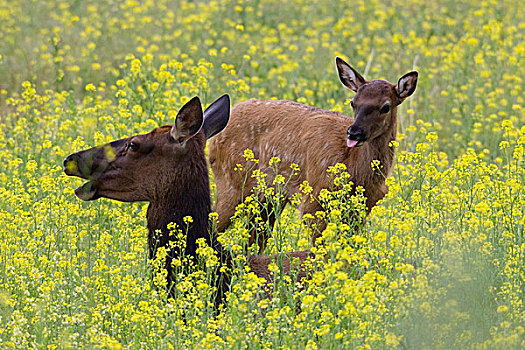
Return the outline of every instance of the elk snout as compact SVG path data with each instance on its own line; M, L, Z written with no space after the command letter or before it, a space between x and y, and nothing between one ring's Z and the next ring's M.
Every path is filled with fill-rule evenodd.
M358 147L362 145L367 139L366 131L363 128L353 125L348 128L347 135L347 146L350 147Z
M69 155L64 161L63 164L63 169L66 175L71 176L76 176L85 179L90 179L92 176L92 170L93 162L86 163L82 156L84 154L81 152ZM76 189L75 190L75 195L79 198L86 201L89 200L93 200L99 198L97 194L97 189L94 181L89 181L84 184Z
M67 176L81 176L79 170L80 156L77 154L71 154L64 160L63 165L63 170Z
M102 162L96 157L100 158L99 154L90 150L72 154L64 160L63 168L65 173L70 176L75 176L86 179L94 179L104 170L107 165L107 161L102 160Z
M111 162L115 160L117 151L125 144L126 139L122 139L104 145L95 147L69 155L64 161L63 165L64 171L68 176L77 176L86 179L95 180L103 173Z

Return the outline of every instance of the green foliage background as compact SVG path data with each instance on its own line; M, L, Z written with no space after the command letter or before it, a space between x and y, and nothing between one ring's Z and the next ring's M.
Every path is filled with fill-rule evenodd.
M525 345L524 272L524 166L525 124L523 82L525 74L524 12L520 1L285 1L262 0L234 1L0 1L0 181L0 348L334 348L521 348ZM146 250L145 203L129 205L105 200L81 204L71 190L81 182L62 175L62 160L66 155L83 148L171 123L181 105L196 94L207 104L227 92L235 103L254 97L288 99L350 114L351 93L339 84L333 61L338 54L369 79L384 78L392 82L411 69L420 71L416 93L399 108L398 162L388 182L391 192L372 213L362 234L351 236L347 222L349 199L341 192L327 198L331 224L323 235L324 247L315 249L316 274L300 288L292 281L277 279L272 300L256 297L261 283L242 267L248 229L240 209L237 222L227 233L237 266L228 307L216 318L209 307L209 274L214 266L203 266L182 274L176 299L169 300L156 288ZM281 222L268 253L309 248L309 226L290 207L282 211ZM257 209L257 203L245 203L244 214ZM278 197L279 184L267 184L276 188L269 194ZM202 257L211 259L212 252L202 248Z

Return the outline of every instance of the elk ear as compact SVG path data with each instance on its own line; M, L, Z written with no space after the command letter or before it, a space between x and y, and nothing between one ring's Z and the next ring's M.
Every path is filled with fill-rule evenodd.
M366 83L366 80L354 69L342 59L340 57L336 57L336 64L339 76L342 83L347 87L355 92L359 89L359 87Z
M199 132L203 122L203 115L201 103L198 97L194 97L181 108L178 113L174 124L170 132L171 138L179 143L183 143Z
M416 88L418 76L418 71L413 71L408 73L407 73L400 78L395 89L398 96L401 100L400 103L406 98L411 95L412 95Z
M204 112L204 121L202 127L207 140L208 139L220 132L225 128L229 120L230 112L230 100L229 95L225 94L212 103Z

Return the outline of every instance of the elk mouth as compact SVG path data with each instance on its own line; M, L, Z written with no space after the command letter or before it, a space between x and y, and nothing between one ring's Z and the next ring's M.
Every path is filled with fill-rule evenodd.
M366 141L360 140L351 140L347 138L347 147L351 148L356 147L360 147Z
M75 154L67 158L64 162L63 169L64 173L69 176L76 176L89 181L85 183L81 186L75 189L75 195L80 199L86 201L93 200L101 197L97 195L97 189L95 185L95 181L88 179L90 178L82 173L79 168L79 159L75 158Z
M97 189L95 185L95 181L89 181L84 184L76 189L75 190L75 195L80 199L85 201L89 201L97 199L100 197L97 192Z
M354 122L349 128L348 128L346 136L347 146L349 148L359 147L361 146L369 139L368 134L362 127L358 126L357 127Z

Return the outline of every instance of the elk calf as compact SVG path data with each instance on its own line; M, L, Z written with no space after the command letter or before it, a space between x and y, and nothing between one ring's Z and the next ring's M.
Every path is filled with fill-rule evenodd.
M208 170L204 151L206 140L223 130L228 122L230 107L230 101L227 94L215 101L203 114L200 101L196 96L181 108L173 125L168 125L157 128L147 134L132 136L70 155L64 160L64 170L67 175L80 177L89 181L74 191L77 197L83 200L93 200L103 197L126 202L149 201L147 216L149 256L154 259L156 247L166 247L172 238L167 225L174 222L179 227L187 227L183 217L190 216L194 219L187 232L185 251L185 256L196 257L197 239L204 238L210 246L217 250L222 261L227 264L231 263L227 252L224 252L216 237L210 235L208 218L211 210L211 205ZM270 281L272 276L268 268L271 259L266 257L250 257L249 262L252 269L258 276ZM215 302L217 308L222 301L224 293L228 289L229 276L220 269L220 275L216 280L218 293ZM166 259L168 287L174 280L171 261L183 252L174 248L169 250ZM307 258L309 252L295 252L288 255L302 261ZM290 260L286 260L283 266L285 272L289 271Z
M351 103L356 118L350 118L342 114L289 101L251 100L237 104L232 110L229 124L222 133L209 142L210 161L217 185L217 200L216 209L219 215L218 231L222 231L227 228L238 204L242 203L255 184L251 176L246 178L234 170L237 163L244 164L243 153L246 148L251 149L259 161L257 168L265 173L270 183L275 176L275 170L268 165L272 157L279 157L278 173L290 178L292 162L299 165L300 173L289 181L285 190L286 199L300 191L300 185L307 180L313 189L312 197L316 199L321 190L330 186L327 168L338 163L344 163L354 185L364 187L368 212L387 192L385 178L391 171L395 150L391 142L396 139L397 127L397 106L415 91L418 73L413 71L403 75L395 86L384 80L366 81L358 72L337 56L336 63L341 83L356 93ZM299 212L312 214L322 209L320 202L304 197ZM381 171L373 170L370 163L374 160L380 161ZM259 236L259 246L263 249L267 238ZM314 240L324 228L325 223L320 222ZM270 209L271 214L267 218L272 226L276 218ZM253 232L249 244L254 242L256 238Z

